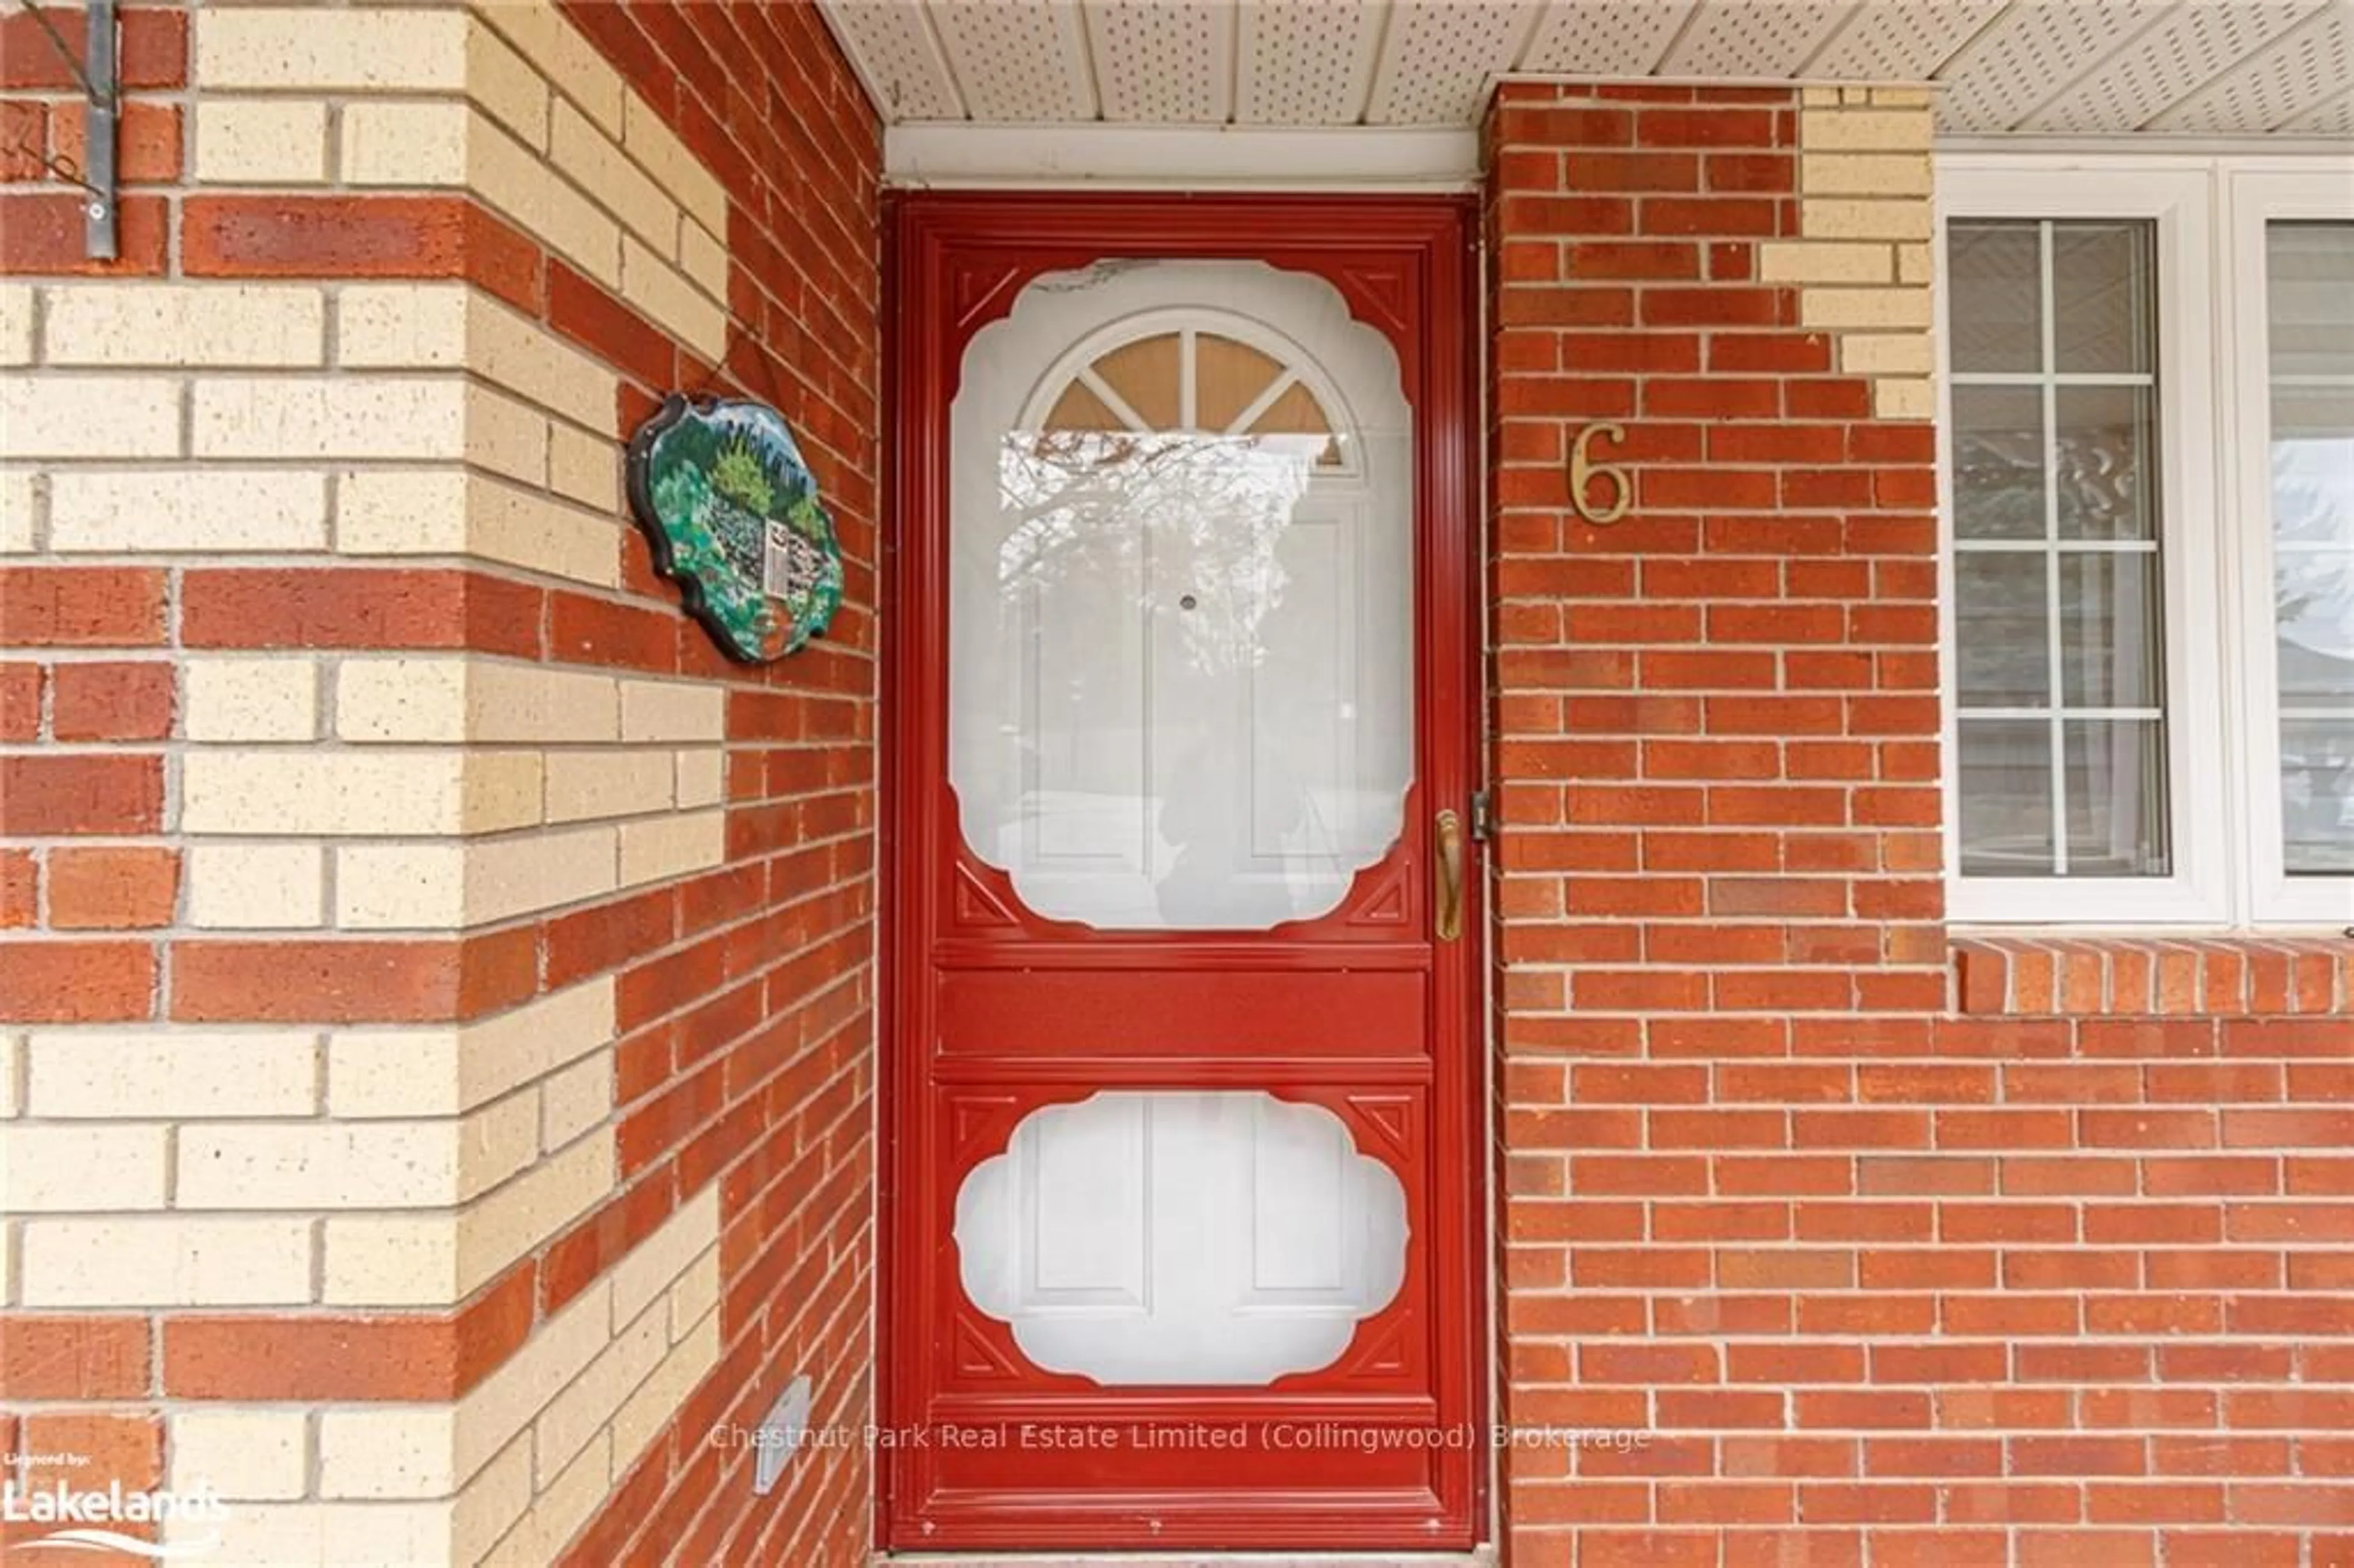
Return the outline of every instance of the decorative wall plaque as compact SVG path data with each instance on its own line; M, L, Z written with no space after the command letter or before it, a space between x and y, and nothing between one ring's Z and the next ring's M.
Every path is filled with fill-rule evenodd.
M628 492L633 512L649 536L657 571L680 584L684 605L729 656L748 662L769 662L791 652L825 630L842 599L843 571L836 535L797 445L779 412L766 404L742 399L695 401L674 393L632 438L627 458Z

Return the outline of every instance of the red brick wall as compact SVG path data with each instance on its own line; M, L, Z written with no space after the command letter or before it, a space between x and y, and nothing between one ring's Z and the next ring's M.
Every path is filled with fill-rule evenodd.
M159 835L164 812L164 744L175 730L176 679L169 658L169 576L160 569L107 566L36 569L16 562L0 568L0 747L17 748L0 761L0 1020L110 1021L150 1016L163 959L158 930L175 923L181 869L178 850L160 843L122 842ZM84 262L81 200L61 177L86 164L79 88L29 14L11 6L0 29L0 273L158 275L166 269L166 199L157 192L182 175L183 110L175 101L187 82L186 16L176 10L126 9L121 37L120 262ZM106 1401L81 1408L0 1409L0 1477L33 1488L118 1480L133 1489L155 1485L163 1474L163 1428L146 1404L156 1391L150 1332L136 1318L0 1316L0 1401ZM80 1469L14 1462L17 1452L88 1455ZM78 45L84 35L80 11L51 10L61 33ZM22 939L37 927L56 936L38 944ZM11 1524L2 1539L37 1531Z
M719 657L696 627L675 628L675 589L655 582L634 540L631 574L689 672L730 677L727 865L684 887L568 917L568 962L581 969L621 962L620 1157L631 1194L605 1216L610 1244L624 1245L686 1192L722 1184L723 1360L567 1554L580 1568L626 1562L864 1563L872 1507L868 1456L854 1446L804 1451L770 1498L752 1497L753 1449L713 1443L715 1431L751 1431L795 1374L814 1380L813 1423L856 1431L871 1421L875 736L880 308L880 125L813 6L567 4L563 8L724 182L730 195L732 345L724 385L778 405L815 467L845 554L845 601L826 638L751 679ZM628 371L647 327L582 283L572 323L551 297L552 319ZM632 429L664 387L647 380L623 397L622 428Z
M2354 969L2341 947L2105 945L1966 950L1958 1013L1941 898L1933 440L1925 422L1876 418L1870 382L1840 373L1834 334L1800 330L1801 291L1757 281L1762 244L1798 237L1805 207L1797 92L1507 87L1489 123L1495 683L1504 1414L1517 1425L1638 1429L1638 1446L1517 1446L1502 1495L1516 1564L2064 1565L2317 1564L2354 1561L2353 1160L2347 1159ZM1565 444L1593 420L1624 422L1636 510L1608 529L1566 513Z
M0 273L159 275L167 270L171 202L164 191L180 183L186 126L181 100L188 84L188 17L179 5L133 2L122 8L118 65L123 98L117 146L119 260L96 264L84 260L82 197L68 181L87 168L81 89L31 14L16 5L0 17ZM84 14L78 8L43 6L60 34L78 52L85 39Z
M0 851L0 933L45 927L92 934L84 939L38 946L0 940L0 1018L111 1019L143 1016L158 969L156 944L132 934L169 925L178 874L177 853L160 847L33 847L33 837L152 835L160 830L164 801L162 742L174 732L175 675L167 662L167 577L164 571L97 567L33 571L17 563L0 572L0 745L28 747L44 740L107 748L69 755L0 757L0 833L18 842ZM65 181L86 164L80 87L31 15L13 6L0 23L0 274L161 273L166 269L166 199L155 192L182 175L183 110L174 99L187 84L187 19L179 10L130 9L123 14L120 66L125 101L119 154L121 260L85 262L80 197ZM46 649L103 649L102 660L53 665L39 655ZM51 11L59 33L78 47L85 27L80 10Z

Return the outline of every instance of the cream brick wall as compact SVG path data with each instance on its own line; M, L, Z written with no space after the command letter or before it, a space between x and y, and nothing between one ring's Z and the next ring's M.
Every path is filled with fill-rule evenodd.
M46 363L51 366L135 366L175 368L190 366L318 366L324 363L324 299L318 289L273 285L153 285L134 288L102 283L47 288L44 328Z
M616 372L497 297L459 281L101 279L0 283L0 553L45 553L69 565L476 567L552 588L605 595L624 586ZM47 1311L451 1312L616 1194L615 981L603 975L461 1025L39 1025L0 1035L0 1307ZM181 855L176 937L468 938L718 865L725 856L725 697L714 685L469 652L180 650L163 836ZM238 4L190 11L189 177L217 191L468 192L710 361L726 351L727 197L718 182L547 0L490 0L476 5ZM173 1484L209 1480L239 1503L217 1562L294 1563L351 1561L545 1563L718 1361L718 1193L707 1187L461 1400L435 1404L163 1403Z
M550 493L469 471L387 467L338 471L334 525L336 550L356 556L467 556L605 588L618 586L619 562L613 534L620 505L618 448L611 440L555 422L549 429Z
M16 1246L21 1281L14 1304L34 1308L281 1307L302 1304L312 1299L316 1243L311 1220L299 1217L217 1217L162 1212L138 1215L36 1217L20 1222Z
M303 1031L247 1031L57 1029L34 1031L25 1039L24 1104L28 1115L67 1122L87 1119L168 1118L184 1122L211 1118L310 1117L320 1107L320 1049L316 1033Z
M320 183L329 178L328 107L323 101L270 99L211 98L196 104L192 135L194 178L204 185L287 186Z
M168 1419L174 1487L208 1483L235 1506L221 1530L224 1562L337 1562L351 1540L366 1540L373 1561L545 1564L585 1521L719 1359L719 1196L706 1188L540 1329L522 1350L461 1398L434 1404L327 1405L305 1412L273 1406L217 1405L174 1410ZM165 1527L167 1544L211 1531L211 1525Z
M565 821L624 816L705 802L687 799L688 790L681 789L674 763L666 763L663 753L650 750L598 748L549 753L546 786L549 819Z
M0 296L0 355L43 368L0 389L0 460L26 463L11 543L96 559L209 554L472 557L603 588L618 586L620 503L614 372L500 302L461 283L136 283L12 284ZM172 826L184 837L184 920L198 931L457 932L537 915L717 864L724 854L722 698L712 688L476 655L198 654L186 662ZM228 1037L301 1073L223 1074L218 1035L113 1037L126 1069L111 1080L76 1074L76 1031L39 1031L27 1044L27 1149L59 1147L47 1128L148 1115L170 1135L109 1126L89 1147L143 1150L83 1190L128 1210L288 1207L323 1216L304 1247L323 1252L314 1284L271 1291L270 1299L410 1306L453 1303L611 1191L610 1024L555 998L469 1029ZM194 16L198 178L226 185L323 179L472 188L541 239L621 287L628 269L642 286L630 302L715 355L725 349L726 197L714 179L549 6L499 3L480 12L217 6ZM546 1094L501 1066L519 1036L552 1016L581 1044L530 1069L559 1075ZM25 1234L24 1295L96 1288L93 1283L46 1284L48 1233ZM405 1107L370 1072L370 1062L400 1062ZM133 1287L143 1298L180 1287L151 1278Z
M198 656L186 659L182 665L183 733L192 742L309 742L319 736L320 662L298 654L290 656Z
M0 1127L0 1188L11 1211L20 1214L59 1212L161 1210L165 1204L171 1145L166 1128L159 1125L111 1124L94 1128L69 1125Z
M0 1118L12 1118L21 1114L23 1107L22 1065L26 1054L26 1042L20 1034L0 1034Z
M413 284L388 286L346 286L338 291L336 306L338 364L355 368L430 366L470 370L541 408L595 432L611 426L620 378L601 362L563 342L504 303L461 284Z
M28 554L37 548L37 514L40 505L37 475L28 470L0 468L0 556Z
M676 202L613 140L609 138L580 111L560 99L556 104L550 124L549 150L556 168L585 190L594 192L620 221L652 245L669 250L676 246L681 213Z
M30 285L20 283L0 283L0 366L19 366L33 364L36 330L36 291Z
M613 444L559 425L551 429L549 487L562 499L593 507L605 508L618 505L621 492L620 453Z
M1930 147L1935 126L1930 89L1823 86L1804 89L1800 117L1800 238L1764 243L1759 261L1761 281L1801 285L1801 325L1835 334L1842 372L1872 378L1877 418L1904 419L1935 418L1932 280L1934 218Z
M49 549L58 553L282 553L321 551L327 546L328 486L325 474L315 471L209 468L192 471L165 469L61 471L50 476L48 487Z
M325 924L326 852L321 846L295 843L196 844L183 852L183 875L187 885L186 919L199 929L228 931L301 930Z
M551 1074L610 1043L617 1034L613 980L606 975L538 998L520 1008L474 1022L444 1027L374 1027L340 1029L328 1033L324 1060L327 1108L337 1118L360 1118L458 1115Z
M194 35L195 80L201 90L309 90L357 93L463 91L467 84L470 19L461 13L385 6L341 10L288 6L243 8L208 7L199 15Z
M182 758L182 831L189 835L276 834L326 837L471 834L527 825L539 820L543 763L535 753L413 748L371 752L339 750L192 750Z
M365 930L463 929L537 914L716 864L723 856L724 708L714 688L476 655L351 655L337 657L205 658L189 666L189 736L215 743L182 760L180 830L194 839L185 868L191 923L207 928L284 929L322 924ZM255 742L315 741L324 696L335 745L294 749Z
M257 1500L300 1499L307 1489L311 1465L310 1418L302 1411L223 1407L192 1407L179 1413L173 1422L169 1481L175 1490L191 1490L200 1481L209 1482L224 1498Z
M728 203L719 181L545 0L485 0L471 12L371 7L325 13L300 6L211 7L194 17L196 85L220 104L195 126L197 176L207 183L249 184L282 169L295 181L317 179L329 148L335 149L333 176L356 187L466 188L715 362L726 349L725 235Z
M0 460L19 461L99 458L175 458L184 454L181 429L186 390L180 381L164 377L108 375L68 377L23 376L0 380Z
M617 1175L611 1119L614 980L604 976L465 1026L317 1030L37 1029L9 1041L7 1122L0 1124L0 1187L24 1227L21 1305L318 1305L349 1308L452 1307L610 1193ZM78 1250L116 1234L138 1238L147 1250L122 1264L120 1300L106 1296L113 1254ZM184 1233L193 1239L181 1255L154 1239ZM259 1255L283 1242L284 1257Z

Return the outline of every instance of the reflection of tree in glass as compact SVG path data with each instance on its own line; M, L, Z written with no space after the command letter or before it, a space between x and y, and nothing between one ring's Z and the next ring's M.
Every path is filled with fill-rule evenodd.
M2354 440L2276 440L2273 452L2273 520L2276 546L2274 584L2281 700L2285 708L2354 709ZM2281 726L2283 826L2292 870L2340 873L2354 866L2354 715L2338 720L2289 718Z
M2079 425L2062 429L2051 458L2052 490L2058 515L2068 523L2063 532L2078 536L2130 537L2145 533L2142 440L2130 426ZM2039 426L2012 429L1975 427L1958 432L1955 462L1956 496L1968 520L1967 534L1978 537L2030 538L2046 535L2043 435Z
M2343 443L2276 443L2273 454L2273 521L2277 548L2275 555L2275 611L2284 637L2335 660L2354 662L2354 440ZM2343 471L2337 479L2335 496L2329 476L2311 477L2300 471L2310 466L2300 461L2299 446L2334 447Z
M2145 532L2142 511L2142 445L2138 431L2131 428L2106 426L2063 430L2057 443L2055 485L2060 516L2073 520L2074 534L2100 537L2137 537Z
M1978 428L1959 431L1955 461L1955 487L1971 535L1987 537L2035 537L2045 534L2043 498L2038 477L2044 462L2041 429L2004 430Z
M1147 608L1178 608L1159 601L1190 597L1194 603L1176 622L1190 661L1201 671L1254 666L1262 655L1261 626L1281 603L1288 576L1275 556L1309 481L1322 438L1242 437L1191 433L1054 430L1013 433L1001 446L1000 503L1008 529L999 551L999 601L1008 614L1027 592L1072 577L1096 581L1138 581Z

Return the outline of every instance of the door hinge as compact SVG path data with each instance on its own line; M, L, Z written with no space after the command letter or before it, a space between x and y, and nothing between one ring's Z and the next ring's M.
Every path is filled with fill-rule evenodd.
M1475 842L1486 842L1491 837L1492 824L1490 810L1490 791L1484 789L1474 791L1471 795L1469 811L1471 836Z

